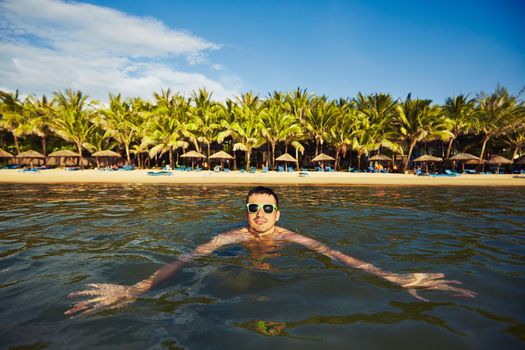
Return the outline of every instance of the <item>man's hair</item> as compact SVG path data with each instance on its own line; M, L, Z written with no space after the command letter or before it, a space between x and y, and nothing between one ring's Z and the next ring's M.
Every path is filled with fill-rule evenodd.
M262 186L258 186L256 187L251 189L248 193L246 197L246 203L248 203L249 197L255 194L264 194L273 196L275 200L277 208L278 206L279 208L279 201L278 197L272 189L267 187Z

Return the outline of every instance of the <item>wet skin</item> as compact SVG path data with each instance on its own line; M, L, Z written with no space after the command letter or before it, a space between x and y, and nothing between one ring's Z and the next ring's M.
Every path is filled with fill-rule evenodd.
M210 254L214 251L226 245L241 244L248 250L256 262L255 267L261 269L269 269L270 265L263 262L263 258L276 254L281 247L288 243L298 244L320 253L349 267L359 269L398 285L414 297L423 301L429 301L418 295L417 289L451 291L455 296L468 297L475 297L477 293L455 286L462 283L454 280L445 280L443 273L414 273L398 274L386 271L327 246L318 241L275 225L280 217L280 210L275 210L270 213L265 213L261 205L256 213L244 212L247 226L217 235L210 241L199 246L190 253L182 256L175 261L162 267L149 277L131 286L108 284L90 284L91 289L70 293L69 297L89 296L94 298L78 302L64 314L73 315L80 312L85 316L107 309L121 308L135 301L137 297L153 288L172 276L184 266L193 260ZM248 203L265 204L277 204L273 196L265 194L253 194L248 199Z

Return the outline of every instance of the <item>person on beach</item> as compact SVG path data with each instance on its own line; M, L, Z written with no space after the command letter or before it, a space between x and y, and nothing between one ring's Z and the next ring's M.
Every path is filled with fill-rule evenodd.
M269 265L261 261L263 257L274 253L286 243L299 244L350 267L359 269L398 285L414 297L423 301L429 301L418 295L417 289L452 291L456 296L475 297L475 292L455 286L462 283L454 280L445 280L443 273L411 273L399 274L385 271L371 264L330 248L317 240L299 234L275 225L280 218L279 201L278 197L271 188L259 186L250 190L246 197L246 226L216 235L212 240L197 247L191 252L183 255L173 262L164 266L147 278L133 285L99 284L88 284L92 289L70 293L68 297L88 296L94 298L79 302L65 312L66 316L81 312L84 316L107 309L121 308L135 301L138 296L147 292L172 276L184 266L193 260L210 254L221 247L234 244L243 244L248 250L260 269L270 269Z

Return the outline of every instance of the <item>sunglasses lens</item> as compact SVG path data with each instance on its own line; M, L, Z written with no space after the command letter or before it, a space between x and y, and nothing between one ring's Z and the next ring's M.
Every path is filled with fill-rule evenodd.
M273 206L269 204L265 204L264 206L263 204L263 209L265 213L269 214L273 212L274 208Z
M258 204L249 204L248 207L248 212L251 213L255 213L257 212L259 207Z

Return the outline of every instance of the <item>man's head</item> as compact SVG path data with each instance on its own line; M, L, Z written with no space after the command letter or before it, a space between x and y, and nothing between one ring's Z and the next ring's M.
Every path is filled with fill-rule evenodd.
M276 221L278 221L280 216L280 212L278 208L279 202L277 195L273 191L272 189L266 187L258 186L249 191L246 197L246 219L251 230L252 230L259 234L269 233L273 231Z

